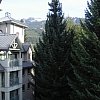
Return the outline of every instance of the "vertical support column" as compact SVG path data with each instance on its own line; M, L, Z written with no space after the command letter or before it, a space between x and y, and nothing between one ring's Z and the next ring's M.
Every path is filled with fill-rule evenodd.
M6 51L6 59L8 59L8 51Z
M19 53L19 67L22 67L22 61L21 54L21 50Z
M10 92L5 92L5 100L10 100Z
M7 33L7 22L6 25L6 32L4 33Z
M20 88L19 91L19 100L22 100L22 88Z
M1 86L1 81L2 83L1 76L1 72L0 75L0 88ZM2 100L1 95L1 89L0 92L0 100Z
M21 51L19 51L19 58L21 58Z
M14 33L14 27L15 25L13 23L13 35Z
M18 71L19 83L22 84L22 69L19 71Z
M0 92L0 100L2 100L1 91Z
M1 74L3 73L0 73L0 88L2 85L1 81L2 82ZM0 100L1 100L1 99L0 98Z
M23 35L23 43L25 42L25 37L24 36L25 35L24 30L25 30L23 26L23 29L22 29L22 35ZM26 32L26 31L25 32Z
M21 68L18 72L19 82L21 85L20 89L19 90L19 100L22 100L22 61L21 54L21 50L19 53L19 65Z
M10 72L6 71L5 72L5 88L7 88L11 85L9 84L10 82ZM5 92L5 100L10 100L10 92L8 91L9 92Z
M5 74L5 87L9 87L10 86L9 82L10 84L10 72L6 71Z

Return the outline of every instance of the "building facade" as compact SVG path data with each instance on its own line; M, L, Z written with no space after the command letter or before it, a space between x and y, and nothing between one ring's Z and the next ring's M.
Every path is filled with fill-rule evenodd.
M19 39L21 42L22 43L24 43L24 31L26 27L27 29L27 27L24 23L20 23L22 22L16 20L12 18L11 19L11 15L8 11L7 13L6 11L5 16L6 17L0 18L0 28L3 33L13 34L17 34Z
M1 35L0 33L0 71L1 69L0 74L0 100L22 100L22 62L21 53L21 49L20 45L18 41L19 41L17 36L15 35L7 35L3 34Z
M0 100L33 100L32 97L33 94L32 91L30 84L29 85L30 74L29 74L32 69L33 64L32 59L32 48L30 44L26 43L24 43L24 30L28 27L24 24L20 22L15 20L16 19L11 18L11 14L7 12L6 14L5 12L5 17L1 18L0 19Z

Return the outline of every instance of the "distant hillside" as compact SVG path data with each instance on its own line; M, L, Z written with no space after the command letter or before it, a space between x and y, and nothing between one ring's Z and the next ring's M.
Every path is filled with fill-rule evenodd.
M36 44L41 36L42 33L44 29L45 21L46 20L37 19L30 17L26 19L21 19L21 21L25 23L28 27L29 28L25 30L26 37L25 35L26 39L25 41L27 42L31 42L32 44Z
M38 42L39 36L41 39L41 35L44 29L45 24L45 20L38 19L32 18L34 17L30 17L26 19L21 19L21 21L25 23L25 24L30 28L26 29L25 34L26 32L26 40L27 42L31 42L32 44L36 44ZM67 17L71 19L74 24L80 24L80 18L74 17ZM82 20L83 20L83 19L82 18Z

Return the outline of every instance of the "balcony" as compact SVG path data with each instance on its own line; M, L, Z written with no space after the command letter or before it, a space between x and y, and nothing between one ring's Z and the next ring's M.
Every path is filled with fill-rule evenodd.
M18 85L19 83L19 78L14 78L10 79L10 86ZM15 99L14 98L14 100L15 100Z
M10 100L19 100L19 96L18 95L14 97L11 97Z
M10 79L10 86L14 86L19 84L19 78L14 78ZM2 83L2 87L5 87L5 81L3 79Z
M22 66L22 59L20 58L21 59L17 59L9 60L11 59L0 60L0 64L5 67L8 68L9 67L13 68L11 67L18 67Z
M13 59L15 60L10 60L9 62L9 66L12 67L19 67L19 60L17 59Z

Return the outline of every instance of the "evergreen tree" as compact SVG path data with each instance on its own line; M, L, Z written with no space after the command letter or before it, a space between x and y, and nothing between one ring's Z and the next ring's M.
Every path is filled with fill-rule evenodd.
M73 37L74 33L73 30L66 30L66 22L64 19L64 15L62 12L62 6L59 0L52 0L52 2L50 3L48 3L50 7L49 12L47 15L47 18L45 26L45 32L43 32L43 36L42 37L34 48L35 50L35 59L34 57L35 63L35 67L34 65L35 73L35 100L70 100L69 94L71 93L71 89L69 85L68 84L67 76L70 74L70 66L71 46L73 41Z
M85 19L86 25L87 27L90 31L95 33L100 40L100 0L90 0L90 4L89 2L87 3L88 7L86 10L85 15Z
M81 24L83 28L84 31L83 31L81 39L78 39L74 41L72 56L72 66L74 73L73 78L72 76L69 80L69 83L73 90L74 90L72 94L73 95L71 99L74 100L100 100L100 67L100 34L99 35L100 29L100 10L99 6L100 4L99 0L91 0L90 4L88 1L88 9L86 11L85 17L85 21L84 25L83 23Z
M72 63L73 73L72 77L68 78L70 79L68 80L69 84L73 90L73 91L72 95L71 100L100 100L100 82L99 84L100 80L100 59L99 61L100 53L100 43L95 35L95 34L90 33L88 32L89 35L88 36L86 35L82 35L84 36L83 39L75 41L74 42L72 56Z

